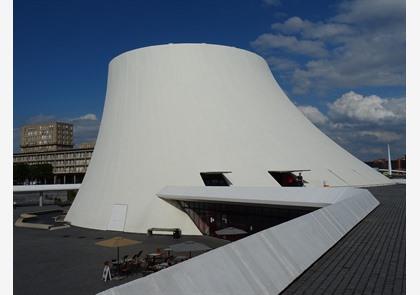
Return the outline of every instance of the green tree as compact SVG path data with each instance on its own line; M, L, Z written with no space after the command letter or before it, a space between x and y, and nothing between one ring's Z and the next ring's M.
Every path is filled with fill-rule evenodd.
M53 168L51 164L35 164L37 165L32 165L30 166L31 178L36 180L45 184L45 183L50 182L50 181L53 176Z
M30 179L31 175L31 170L29 165L25 163L17 163L13 164L13 180L14 184L22 184L26 181L24 180Z

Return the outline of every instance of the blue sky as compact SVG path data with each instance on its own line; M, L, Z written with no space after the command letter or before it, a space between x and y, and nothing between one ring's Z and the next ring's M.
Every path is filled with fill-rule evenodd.
M108 63L116 55L131 49L157 44L190 42L224 44L253 51L263 56L268 62L277 80L289 97L317 126L338 143L363 160L386 157L386 144L390 142L394 156L405 155L405 2L398 0L314 1L292 0L214 1L104 1L14 0L14 150L18 152L19 128L23 124L56 119L74 122L76 143L95 139L101 118L105 95Z

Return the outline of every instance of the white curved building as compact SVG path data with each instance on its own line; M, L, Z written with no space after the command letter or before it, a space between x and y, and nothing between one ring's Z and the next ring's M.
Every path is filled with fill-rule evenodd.
M184 211L178 208L176 204L156 196L165 186L204 186L201 173L222 173L233 187L281 187L269 172L308 170L302 173L307 187L338 186L366 186L391 184L390 180L357 159L326 136L307 119L288 98L277 83L264 59L251 52L231 47L203 44L171 44L143 48L123 53L112 60L110 64L105 105L99 134L91 162L78 194L65 219L73 225L104 230L109 229L144 233L150 228L180 228L184 234L200 234L199 230Z

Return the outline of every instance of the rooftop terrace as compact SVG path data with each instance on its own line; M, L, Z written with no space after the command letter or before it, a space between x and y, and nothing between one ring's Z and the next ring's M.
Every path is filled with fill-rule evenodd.
M405 185L396 185L392 186L370 188L371 193L382 203L331 249L308 269L285 290L280 294L284 295L303 294L405 294L406 267L406 233L405 212L406 198Z

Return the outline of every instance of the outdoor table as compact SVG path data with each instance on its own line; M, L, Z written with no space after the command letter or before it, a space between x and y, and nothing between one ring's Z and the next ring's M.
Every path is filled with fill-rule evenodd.
M162 255L161 253L151 253L147 254L147 256L154 257Z
M165 262L158 264L153 267L158 271L166 268L169 267L169 264Z

